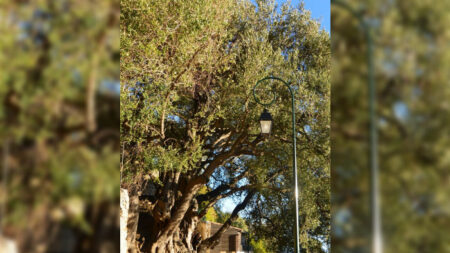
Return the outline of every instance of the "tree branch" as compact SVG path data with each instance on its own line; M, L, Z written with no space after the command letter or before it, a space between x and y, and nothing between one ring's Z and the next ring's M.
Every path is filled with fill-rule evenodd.
M237 218L240 211L246 208L247 204L251 201L256 192L255 190L251 190L247 195L243 201L235 207L231 215L218 231L213 235L209 238L201 242L199 246L199 252L203 252L204 250L209 249L215 247L218 243L222 235L231 225Z

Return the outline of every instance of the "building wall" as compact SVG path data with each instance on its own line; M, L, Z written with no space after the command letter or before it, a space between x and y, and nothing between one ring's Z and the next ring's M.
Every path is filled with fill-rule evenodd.
M241 237L242 229L231 227L224 232L218 244L215 248L211 249L209 253L235 253L242 252ZM212 235L219 230L222 224L211 222L206 222L206 228L201 229L208 232L208 237Z

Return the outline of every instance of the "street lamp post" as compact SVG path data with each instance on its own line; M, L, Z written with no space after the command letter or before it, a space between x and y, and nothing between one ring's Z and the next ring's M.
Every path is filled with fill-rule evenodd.
M356 10L350 6L347 2L339 0L333 0L330 2L345 9L351 13L359 22L362 27L367 43L367 57L368 79L369 100L370 134L369 144L370 148L369 152L370 182L370 203L372 215L372 253L382 253L383 251L381 225L381 208L379 190L379 184L378 177L379 179L378 150L378 136L377 132L376 95L374 68L374 54L373 25L370 21L364 18L362 12Z
M292 128L293 150L293 163L294 187L295 209L295 252L300 253L299 227L299 216L298 211L299 207L298 200L299 193L298 182L297 163L296 154L296 141L295 118L295 102L294 93L292 89L289 84L280 78L272 76L270 76L262 79L257 82L253 88L253 95L256 102L261 105L265 107L272 105L275 101L276 97L275 92L272 100L268 103L264 103L260 101L257 97L255 93L256 88L261 82L269 80L277 80L283 83L288 89L291 95L292 105ZM262 134L270 134L272 127L272 118L266 107L260 117L261 131Z

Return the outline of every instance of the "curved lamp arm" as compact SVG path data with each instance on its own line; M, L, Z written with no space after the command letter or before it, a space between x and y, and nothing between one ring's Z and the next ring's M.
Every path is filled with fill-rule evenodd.
M299 216L298 211L299 207L298 200L299 195L298 178L297 166L296 151L296 140L295 117L295 100L294 93L291 87L288 82L286 82L280 78L272 76L268 76L258 81L253 88L253 93L255 101L259 104L263 105L264 107L272 105L276 99L276 95L273 91L273 96L272 100L268 103L264 103L259 100L256 95L255 91L257 86L262 82L268 80L277 80L283 83L288 89L291 95L292 107L292 127L293 149L293 163L294 187L295 209L295 252L300 253L300 246L299 227L300 229L299 222Z

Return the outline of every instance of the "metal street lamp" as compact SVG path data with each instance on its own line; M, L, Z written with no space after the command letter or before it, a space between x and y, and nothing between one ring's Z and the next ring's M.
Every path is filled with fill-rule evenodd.
M374 63L374 52L373 29L373 24L367 19L365 19L362 12L355 9L345 1L337 0L332 0L331 3L341 7L350 12L359 22L362 27L367 43L367 61L368 75L369 105L370 127L369 126L370 135L369 144L370 148L369 152L370 182L370 204L372 212L371 214L372 218L372 253L382 253L383 249L381 225L381 209L378 178L379 178L378 147L377 119L376 108L376 89Z
M295 118L295 102L294 93L292 89L289 84L280 78L272 76L270 76L262 79L257 82L253 88L253 94L254 98L257 103L266 107L271 105L275 102L276 98L276 94L274 92L272 100L268 103L263 103L257 98L255 90L258 85L262 82L269 80L277 80L284 84L288 89L291 95L292 111L292 129L293 151L293 159L294 167L293 165L294 185L295 211L295 252L300 253L299 227L299 221L298 206L299 208L298 199L299 194L298 179L297 167L296 150L296 141ZM260 117L261 131L262 134L270 134L272 127L272 118L269 112L265 108Z
M267 134L267 135L271 133L272 125L272 119L271 114L266 110L268 109L264 109L264 110L260 117L261 133L263 134Z

